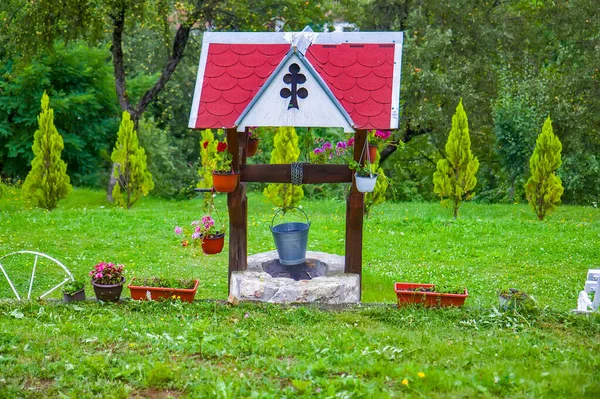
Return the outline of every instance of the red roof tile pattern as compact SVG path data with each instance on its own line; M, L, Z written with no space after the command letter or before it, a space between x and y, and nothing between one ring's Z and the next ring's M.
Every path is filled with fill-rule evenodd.
M233 128L237 119L281 61L290 48L289 44L225 44L211 43L208 48L208 52L196 124L196 128Z
M314 44L309 47L306 56L355 123L355 129L390 129L394 60L394 53L395 49L393 44L349 44L348 43L333 45Z
M390 129L393 72L395 48L393 44L345 44L313 44L307 49L306 56L352 119L357 129ZM208 50L197 120L195 124L196 128L233 128L237 120L247 106L274 71L290 48L289 44L228 44L210 43Z

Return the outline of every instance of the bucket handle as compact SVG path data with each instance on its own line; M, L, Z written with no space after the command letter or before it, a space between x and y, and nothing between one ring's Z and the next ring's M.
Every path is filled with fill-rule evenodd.
M295 209L300 211L305 217L308 225L310 226L310 222L307 215L306 214L301 208L297 207L294 207L290 209ZM275 217L281 212L285 209L281 208L275 213L275 214L272 219L270 226L271 231L272 230Z

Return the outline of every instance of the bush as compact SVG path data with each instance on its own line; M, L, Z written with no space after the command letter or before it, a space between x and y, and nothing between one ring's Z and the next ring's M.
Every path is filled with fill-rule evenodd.
M117 181L112 194L114 199L118 205L128 209L142 196L146 196L154 187L152 176L147 167L147 159L145 151L139 144L136 132L134 129L134 124L128 112L124 110L122 120L117 138L117 142L110 158L116 166L113 173Z
M553 132L551 119L548 117L545 122L541 133L536 140L536 146L530 160L530 166L531 176L525 186L527 198L532 208L536 213L539 220L543 220L547 216L551 214L556 208L564 191L561 180L555 173L562 163L561 157L562 145L559 139Z
M53 109L49 108L49 96L44 92L41 101L42 111L38 118L39 129L35 131L33 147L34 158L32 162L32 168L27 176L23 185L23 192L25 196L34 200L38 206L50 210L56 208L58 200L66 197L71 190L70 179L66 173L67 165L61 158L61 154L64 147L63 141L54 124L54 114Z

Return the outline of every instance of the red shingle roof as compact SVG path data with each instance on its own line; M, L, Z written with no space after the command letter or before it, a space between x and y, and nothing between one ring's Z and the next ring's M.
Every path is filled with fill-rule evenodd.
M355 129L386 129L395 128L397 124L397 104L399 88L400 64L396 47L402 43L402 33L350 33L342 37L335 33L324 33L309 45L305 53L306 58L320 76L352 120ZM290 50L290 41L281 33L209 33L205 38L202 51L207 51L205 61L201 58L197 86L192 111L190 128L234 128L238 119ZM372 36L374 42L368 42ZM355 37L357 42L351 42Z
M283 58L289 49L289 44L222 44L214 43L209 45L196 126L198 128L233 128L237 119Z
M349 44L327 45L313 44L308 49L306 57L316 69L353 120L357 129L389 129L391 113L392 87L394 60L394 44Z

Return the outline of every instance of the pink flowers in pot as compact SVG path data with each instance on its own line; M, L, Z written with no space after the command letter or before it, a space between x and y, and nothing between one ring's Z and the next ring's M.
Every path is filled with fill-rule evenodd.
M391 135L391 131L387 130L372 130L374 131L370 131L368 136L369 138L369 143L372 145L376 145L379 141L383 142L389 139Z
M353 137L346 141L338 141L334 147L332 143L321 138L316 138L314 141L317 147L313 149L312 154L310 155L312 163L318 164L331 163L344 163L350 148L352 148L354 144L354 139Z
M184 227L176 226L174 229L175 234L185 236L182 240L182 246L187 246L191 243L195 245L202 242L203 239L213 237L219 235L224 234L224 228L222 225L218 230L214 219L209 215L205 215L199 220L191 221L191 229Z
M115 265L114 263L100 262L89 272L89 275L96 284L107 285L119 284L122 283L124 276L123 272L124 266L123 264Z

